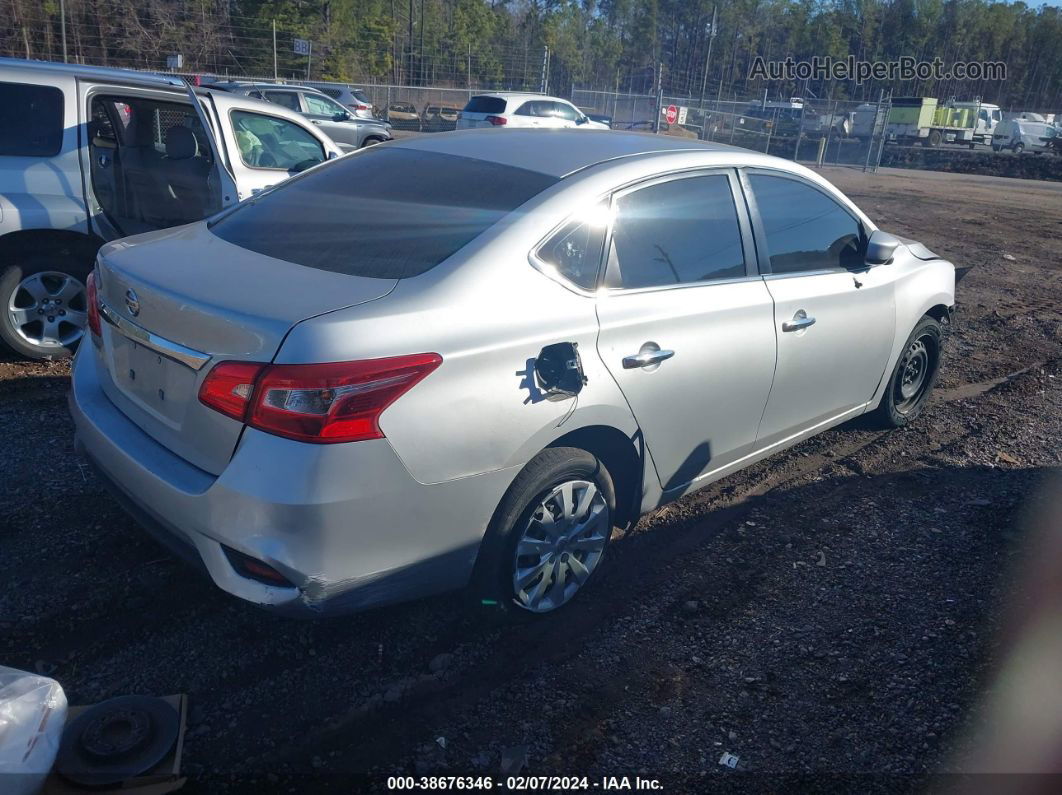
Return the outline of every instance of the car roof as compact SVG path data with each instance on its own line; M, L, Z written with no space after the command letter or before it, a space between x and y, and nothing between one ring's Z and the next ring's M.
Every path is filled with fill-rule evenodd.
M609 130L543 129L515 129L511 130L474 129L402 139L387 146L479 159L560 178L582 169L615 159L655 153L683 151L746 152L737 147L685 138ZM544 148L548 148L548 157L543 157Z
M153 73L114 68L61 63L5 57L0 57L0 68L9 67L39 71L61 76L116 80L184 88L186 84L183 78Z
M217 81L209 83L206 87L218 88L224 90L231 88L281 90L300 91L321 94L325 92L311 85L258 81L230 80L230 81Z
M474 96L480 96L500 98L508 100L511 99L537 99L547 101L557 101L571 104L570 101L562 98L544 94L537 92L486 92L473 95Z

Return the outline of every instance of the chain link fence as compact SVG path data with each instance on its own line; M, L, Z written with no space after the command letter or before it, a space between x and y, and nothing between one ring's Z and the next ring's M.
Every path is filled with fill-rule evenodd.
M686 97L627 94L578 88L572 90L572 101L585 112L609 116L613 129L639 130L729 144L793 160L826 164L857 165L875 170L882 156L890 105L886 97L876 103L837 101L810 102L753 100L743 101L717 101ZM674 121L670 120L666 112L672 105L675 110Z

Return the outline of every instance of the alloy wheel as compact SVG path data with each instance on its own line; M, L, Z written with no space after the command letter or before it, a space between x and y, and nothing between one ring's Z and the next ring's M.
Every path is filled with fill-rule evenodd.
M601 561L611 532L610 510L604 496L594 482L582 480L570 480L554 487L542 498L531 515L517 542L514 556L513 589L518 605L534 613L545 613L556 609L569 602L589 578Z
M10 296L7 309L11 327L29 344L40 347L67 347L78 341L83 335L87 317L85 286L81 281L65 273L53 271L45 271L33 274L23 279Z

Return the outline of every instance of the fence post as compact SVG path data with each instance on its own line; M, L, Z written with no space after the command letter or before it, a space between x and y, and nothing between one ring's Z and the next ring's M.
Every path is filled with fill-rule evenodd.
M656 93L655 102L656 110L653 128L654 134L658 134L660 130L660 120L663 107L662 80L662 63L658 61L657 70Z
M870 167L871 156L874 149L875 137L875 132L877 131L881 109L882 102L884 91L880 88L873 126L871 129L871 134L868 138L867 145L867 151L863 170L864 174Z

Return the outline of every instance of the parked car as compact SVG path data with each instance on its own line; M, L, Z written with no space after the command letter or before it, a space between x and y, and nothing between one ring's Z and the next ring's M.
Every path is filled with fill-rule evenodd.
M613 118L609 115L598 113L592 109L578 108L589 120L601 124L610 129L612 128Z
M317 168L211 221L123 241L103 248L90 287L92 340L75 359L71 400L78 446L149 530L203 566L221 589L267 608L308 614L367 607L468 585L476 600L538 614L560 608L597 577L614 526L629 526L640 515L837 424L872 411L887 426L904 426L917 418L937 377L944 323L954 303L954 267L921 245L889 236L819 174L792 162L727 146L619 132L515 130L505 136L484 130L400 140Z
M1058 129L1053 125L1042 122L1014 119L998 123L992 136L992 147L994 151L1001 151L1007 149L1019 154L1024 151L1040 153L1054 150L1057 145L1055 141L1058 136Z
M346 152L383 142L392 139L390 124L379 120L356 117L336 101L316 89L301 85L240 81L213 83L213 88L267 101L287 108L302 115L320 128Z
M0 125L0 327L0 339L18 353L29 358L52 359L70 356L82 336L86 317L85 281L99 247L108 240L198 220L341 152L328 136L298 114L246 97L187 87L181 80L120 70L0 58L0 104L4 109L4 123Z
M414 104L398 102L388 106L387 113L387 121L391 124L393 128L420 131L422 126L420 116Z
M459 129L508 126L514 128L536 127L541 128L558 128L575 127L587 129L610 129L606 123L592 120L567 100L538 94L504 92L483 94L471 97L461 112L457 125Z
M317 89L342 105L356 117L370 120L375 118L375 107L366 92L361 89L339 84L327 83L304 83L304 85Z
M459 106L445 103L426 104L421 117L421 129L430 132L448 131L456 128L460 112Z

